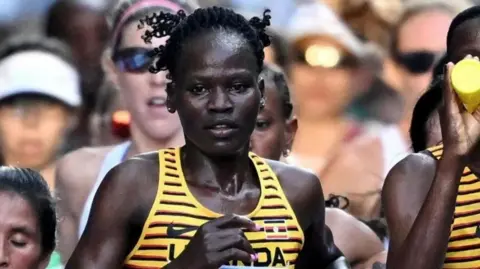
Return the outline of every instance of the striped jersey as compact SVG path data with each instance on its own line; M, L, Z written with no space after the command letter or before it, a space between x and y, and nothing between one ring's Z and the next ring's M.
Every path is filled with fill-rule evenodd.
M223 215L212 211L202 205L189 190L182 169L180 154L180 148L159 150L159 180L157 194L139 239L135 246L124 262L124 268L146 269L161 268L180 255L200 225ZM304 234L275 174L265 160L250 152L249 157L256 170L260 182L261 192L258 204L254 210L246 216L263 228L257 232L244 232L247 238L258 256L258 260L253 264L243 264L239 261L231 261L225 265L282 268L293 268L304 243Z
M454 221L451 228L451 233L443 269L467 269L480 268L480 180L472 173L468 167L465 167L459 186L454 214ZM439 160L443 152L443 145L427 149Z

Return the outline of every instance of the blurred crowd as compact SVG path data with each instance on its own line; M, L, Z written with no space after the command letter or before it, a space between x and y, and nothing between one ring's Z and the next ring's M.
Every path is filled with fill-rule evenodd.
M251 141L251 150L263 157L280 160L310 170L319 177L328 208L326 221L334 235L335 242L355 268L372 268L371 257L384 255L390 241L381 200L382 187L389 170L407 155L441 143L442 139L437 116L428 102L420 103L436 74L443 72L447 33L452 20L457 14L476 3L468 0L200 0L155 0L168 7L173 3L192 10L197 6L217 5L231 8L247 17L261 15L265 8L272 9L271 46L265 49L266 106L260 114ZM154 74L147 72L152 61L138 25L143 17L129 14L131 6L140 5L140 0L0 0L0 157L2 165L29 168L39 172L56 198L58 221L56 250L49 261L49 269L62 268L72 253L86 224L95 192L107 172L120 162L139 153L183 145L184 139L178 115L167 112L165 91L167 79L163 73ZM432 127L425 127L426 117Z

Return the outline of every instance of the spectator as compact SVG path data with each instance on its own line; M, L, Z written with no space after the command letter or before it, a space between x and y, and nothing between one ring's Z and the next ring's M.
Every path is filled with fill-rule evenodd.
M398 90L400 91L404 99L404 114L402 118L401 125L404 136L407 138L413 107L420 96L427 88L432 78L433 67L439 60L445 51L446 47L446 40L448 28L454 16L461 11L467 8L471 3L465 0L411 0L406 2L404 11L393 33L391 51L391 56L394 61L399 74Z
M71 48L75 62L80 72L82 80L82 90L83 108L80 119L79 129L76 130L69 139L69 150L73 150L80 147L89 145L90 137L88 126L89 118L95 106L99 89L103 82L103 71L101 65L101 57L108 39L108 29L105 17L105 12L94 5L89 4L82 0L59 0L53 4L47 14L45 30L47 36L54 37L66 42Z
M293 95L294 109L298 122L298 129L288 161L294 164L313 170L321 179L325 198L331 195L340 195L348 198L341 200L349 201L347 210L354 215L368 220L380 216L380 193L385 175L406 149L404 141L395 126L372 131L366 126L348 116L346 110L354 99L370 86L374 76L378 70L377 62L367 46L355 37L330 9L320 2L300 6L287 29L294 59L291 71L291 80L294 87Z
M63 143L67 133L76 125L76 110L80 107L81 103L79 76L74 66L71 55L67 47L56 40L31 35L29 36L16 36L6 41L0 49L0 144L4 164L32 168L42 173L52 189L54 185L54 165L57 156L61 154Z

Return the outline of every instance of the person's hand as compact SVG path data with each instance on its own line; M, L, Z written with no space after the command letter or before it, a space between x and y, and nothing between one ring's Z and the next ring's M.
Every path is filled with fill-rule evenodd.
M242 228L251 231L259 231L261 227L257 227L255 223L248 218L236 215L227 215L220 218L207 222L199 228L185 249L176 260L178 264L189 268L202 269L216 269L232 260L236 260L241 261L245 264L249 264L258 259L258 257L243 233Z
M443 101L439 108L440 122L444 147L444 155L447 154L457 157L466 157L478 143L480 134L480 123L475 116L467 112L464 106L453 89L451 82L451 75L454 64L450 62L446 66L444 74ZM478 57L473 57L469 55L466 58L474 59L478 61ZM477 111L473 113L478 113Z

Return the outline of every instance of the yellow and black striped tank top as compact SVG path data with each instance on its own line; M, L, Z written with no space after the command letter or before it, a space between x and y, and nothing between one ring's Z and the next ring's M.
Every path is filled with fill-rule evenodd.
M179 148L159 151L159 168L160 174L157 195L137 244L127 257L123 267L127 268L146 269L161 268L179 256L194 235L199 226L222 215L214 212L201 205L189 190L183 174ZM265 160L250 152L250 158L256 169L261 188L261 195L257 207L247 216L262 227L261 231L244 233L258 255L258 261L252 265L256 267L294 268L296 260L304 244L304 237L303 232L277 178ZM244 265L239 261L231 261L228 265Z
M480 268L480 180L466 167L463 172L459 187L456 201L456 205L454 213L454 221L451 228L451 232L446 257L443 269L467 269ZM439 160L443 152L443 144L429 149L430 152Z

